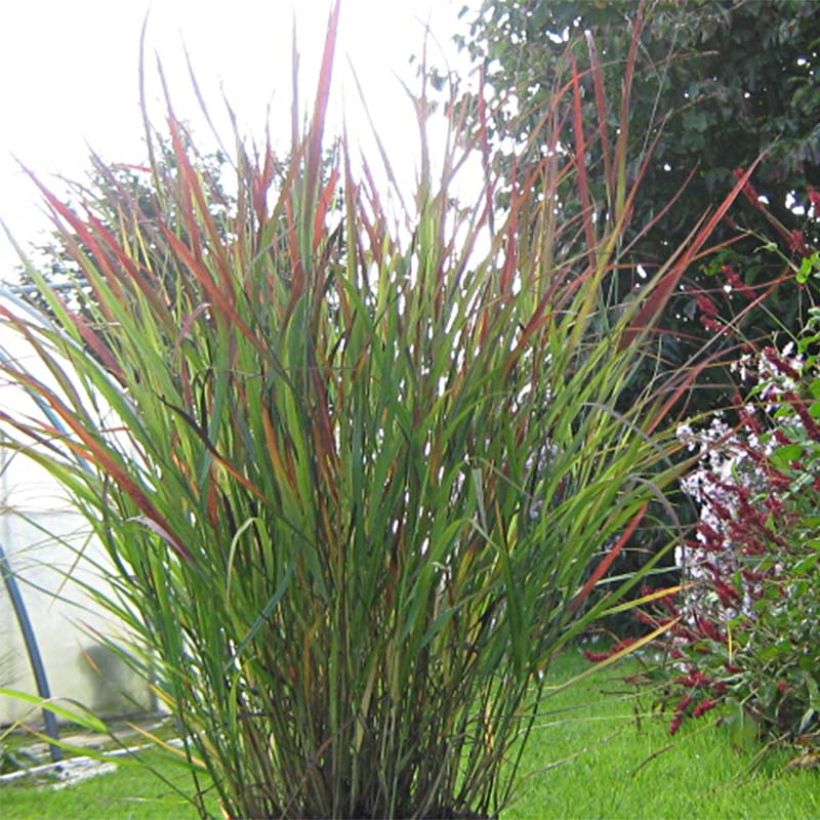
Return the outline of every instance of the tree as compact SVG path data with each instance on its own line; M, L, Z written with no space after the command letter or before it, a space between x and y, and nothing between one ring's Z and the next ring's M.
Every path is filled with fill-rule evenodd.
M623 294L641 285L644 270L668 257L668 248L679 246L712 203L732 186L737 169L748 169L763 155L745 194L715 235L720 242L738 238L738 225L753 233L729 246L708 269L693 265L665 318L664 355L677 363L714 337L709 293L723 319L743 308L748 296L761 295L776 278L788 279L767 298L769 312L747 311L744 328L757 334L778 329L781 322L792 332L800 326L807 298L790 276L784 277L784 257L798 264L820 240L820 208L814 187L820 186L820 86L817 82L820 24L813 4L792 0L653 0L640 4L627 0L602 0L580 3L567 0L486 0L458 42L483 68L485 92L523 138L531 132L544 101L567 77L573 62L588 69L580 89L581 108L591 123L600 87L618 88L635 25L642 25L639 59L632 96L629 140L630 174L644 173L644 198L635 205L626 246L634 239L621 284ZM593 206L603 215L608 207L603 139L591 146L590 187ZM597 122L600 135L617 133L618 111L612 110L607 122ZM758 254L762 235L776 243L777 253ZM496 145L494 161L509 164L509 152ZM579 139L570 119L566 124L566 143ZM663 207L681 190L680 199L667 215ZM567 210L582 210L578 200L566 202ZM588 129L583 138L592 144L598 135ZM705 328L695 319L705 306ZM475 105L474 120L478 125L480 106ZM806 220L813 203L815 218ZM651 160L641 164L651 149Z

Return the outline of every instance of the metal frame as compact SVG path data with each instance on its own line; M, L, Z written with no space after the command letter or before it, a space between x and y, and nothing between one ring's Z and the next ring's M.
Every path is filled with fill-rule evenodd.
M23 638L30 663L35 678L38 694L44 700L50 699L51 695L47 677L38 645L16 577L7 558L2 543L0 543L0 573L8 591ZM59 729L55 713L43 705L43 712L46 734L54 741L59 741ZM49 744L51 759L55 764L63 760L62 749L54 743Z

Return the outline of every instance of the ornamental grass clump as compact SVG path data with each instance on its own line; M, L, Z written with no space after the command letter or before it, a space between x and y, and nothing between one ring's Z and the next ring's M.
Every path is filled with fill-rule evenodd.
M312 121L302 137L295 105L289 159L247 151L237 139L236 200L225 207L197 166L192 137L170 112L167 125L174 161L165 163L158 149L144 179L151 196L136 199L99 160L94 170L116 196L116 225L106 221L93 193L71 208L43 187L44 198L87 286L66 300L31 266L48 311L1 308L2 320L49 372L45 379L9 350L0 363L3 375L35 397L40 414L2 418L6 446L26 451L60 480L111 557L104 586L92 591L134 636L124 656L149 679L176 718L194 778L204 770L227 816L487 816L509 800L521 743L544 696L542 673L555 653L613 607L638 577L618 581L591 596L649 507L683 471L667 458L679 446L666 418L689 383L685 372L642 386L632 376L651 347L648 329L729 204L724 202L632 301L615 307L607 302L637 186L627 186L628 66L618 139L606 144L608 209L590 201L585 146L602 134L580 120L580 73L558 88L535 140L546 146L539 164L518 168L508 211L491 233L493 179L474 208L454 203L452 181L475 140L460 132L456 105L440 175L423 158L415 207L402 216L411 233L395 229L368 167L357 178L344 142L328 158L321 146L330 83L337 7L331 21ZM557 222L556 198L574 187L585 207L565 224ZM575 142L558 143L571 122ZM205 816L205 785L195 800Z

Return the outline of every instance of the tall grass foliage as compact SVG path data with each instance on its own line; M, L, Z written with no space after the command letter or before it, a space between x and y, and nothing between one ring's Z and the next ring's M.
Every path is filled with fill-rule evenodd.
M290 157L280 163L269 149L256 156L237 139L235 206L216 209L211 184L197 169L192 137L169 109L167 129L175 153L170 165L159 150L147 178L154 202L151 216L120 186L116 226L100 217L94 193L73 209L41 185L47 207L88 284L70 303L30 266L49 310L2 309L2 318L50 375L44 380L7 350L0 365L3 375L36 397L40 413L28 418L1 413L5 446L24 450L60 480L111 556L107 588L92 590L134 635L125 655L153 684L178 721L193 776L205 769L228 816L487 816L510 798L520 748L545 692L541 674L557 652L603 614L611 614L637 577L602 585L612 562L682 468L668 459L678 445L666 421L691 376L681 372L635 387L633 375L652 347L650 326L743 182L632 301L613 307L607 299L638 185L626 182L629 93L637 45L627 66L617 137L580 120L581 82L600 81L600 64L572 74L557 90L532 139L545 147L538 165L519 167L503 223L489 231L495 180L470 209L454 203L450 187L467 154L485 143L492 112L484 112L481 134L465 135L455 103L442 171L434 174L423 150L418 196L406 215L410 239L393 228L369 168L356 177L344 141L328 164L322 143L338 10L332 13L313 117L303 136L295 106ZM609 207L590 200L586 145L603 140ZM577 189L585 209L567 224L557 224L555 202L567 185ZM94 171L117 192L114 170L97 159ZM600 95L602 123L615 108ZM570 122L575 143L558 143Z

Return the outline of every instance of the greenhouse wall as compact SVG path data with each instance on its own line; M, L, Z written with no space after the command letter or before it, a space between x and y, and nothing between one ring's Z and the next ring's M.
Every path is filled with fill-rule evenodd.
M99 635L117 638L124 631L84 590L83 583L98 588L105 583L97 564L107 561L102 546L91 537L85 519L71 508L55 479L24 455L0 448L0 541L19 586L39 646L52 696L73 699L104 718L147 710L154 706L148 687L115 654L100 644ZM0 686L38 694L23 636L6 586L0 582ZM0 726L23 720L40 721L41 713L22 701L0 696ZM27 396L18 388L0 379L0 405L9 416L34 410ZM12 350L6 329L0 329L0 355L20 357L26 352Z

